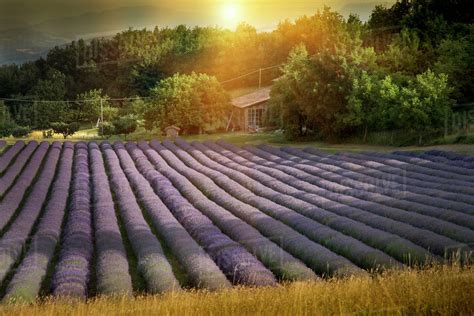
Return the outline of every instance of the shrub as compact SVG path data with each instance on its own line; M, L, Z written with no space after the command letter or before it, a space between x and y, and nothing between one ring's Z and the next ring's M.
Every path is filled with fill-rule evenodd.
M25 143L22 141L18 141L0 156L0 173L3 173L8 166L9 166L11 162L17 155L25 146Z
M80 124L75 122L71 123L57 122L53 123L51 123L51 126L55 133L64 135L63 136L65 140L69 136L71 136L75 134L80 128Z
M15 129L19 126L14 123L15 122L7 121L9 122L4 122L4 123L0 125L0 137L10 137Z
M405 261L409 254L418 261L424 261L429 254L428 252L404 239L391 234L356 221L356 219L346 218L326 206L330 206L337 207L338 204L325 198L324 190L319 188L320 183L314 183L313 189L311 193L302 191L297 192L293 189L293 197L304 201L299 201L290 197L279 194L274 200L290 208L303 215L359 240L372 247L382 250L400 261ZM212 155L212 159L229 167L244 173L250 177L270 187L284 191L286 184L297 187L298 183L296 179L301 179L304 177L297 177L296 171L284 166L279 166L274 164L274 168L270 168L271 164L257 158L250 160L246 160L232 152L227 151L220 147L213 144L205 144L219 154L212 154L207 149L206 154ZM194 146L202 151L207 148L200 144ZM225 152L230 161L225 162L222 157ZM276 184L273 178L280 180L281 184ZM246 156L250 159L250 153L246 152ZM242 150L239 154L243 155ZM388 243L387 240L393 240Z
M50 129L46 130L43 130L42 133L44 139L48 139L52 138L54 134L54 130Z
M88 284L90 277L90 265L93 253L93 243L91 213L91 201L90 178L87 145L84 143L79 143L75 145L74 180L73 178L69 207L69 213L65 227L65 232L59 257L59 260L55 269L52 281L52 291L54 296L78 298L86 298L88 290Z
M129 134L133 133L137 128L137 121L134 117L128 116L129 117L124 117L113 121L113 125L115 128L115 133L117 134L121 134L125 135L125 139L128 134Z
M104 137L107 139L116 134L116 130L114 125L108 122L104 122L104 123L99 124L98 133L99 136Z
M105 171L103 158L98 146L96 143L90 143L89 148L90 162L94 195L93 202L93 216L95 231L95 242L97 250L96 261L97 289L99 294L108 295L123 295L132 293L132 283L129 271L129 266L126 253L116 217L115 208L108 179Z
M45 207L44 213L39 222L37 230L32 237L30 246L27 252L7 288L3 301L6 302L19 300L33 303L39 293L44 280L47 274L48 266L52 259L61 234L61 226L65 212L71 179L74 148L71 143L64 143L59 165L59 169L51 191L50 197Z
M131 187L121 167L119 159L110 144L103 142L101 146L109 172L109 180L117 202L120 216L123 220L126 231L136 257L138 269L144 277L149 293L158 293L177 290L180 286L165 255L160 243L149 227L137 202Z
M26 199L20 213L6 233L0 238L0 281L3 281L11 267L18 259L36 220L40 213L43 205L47 197L49 189L54 177L56 168L61 151L61 143L55 142L51 147L45 163L39 176L33 187L31 192ZM1 211L9 212L7 209Z
M16 155L14 163L7 169L0 179L0 196L3 196L11 185L12 185L15 179L20 173L32 154L38 146L38 142L32 141L17 155ZM1 202L5 202L4 198Z
M13 137L18 138L28 137L31 131L29 127L25 127L20 126L13 128L13 130L11 132Z
M334 214L352 219L353 220L333 221L327 223L332 227L341 230L375 247L381 247L392 255L402 259L406 254L411 253L411 259L417 258L424 262L426 255L419 251L420 249L406 240L398 238L390 243L386 242L388 236L383 231L389 232L392 237L396 235L433 251L437 254L444 255L445 246L457 246L458 242L443 236L414 227L393 219L381 216L385 214L391 217L403 216L410 218L408 213L401 210L388 209L383 207L372 208L368 211L359 207L353 207L361 204L347 199L358 192L357 187L344 194L334 194L341 190L341 185L336 181L347 181L347 176L339 176L339 180L337 180L338 175L332 171L328 172L330 167L336 167L328 164L328 170L317 168L323 163L311 165L299 164L293 161L285 161L278 157L247 146L248 151L223 142L218 142L228 149L252 162L249 166L275 176L275 169L310 183L321 190L316 191L324 198L332 201L320 201L312 199L307 199L321 208L314 212L308 212L307 215L316 220L322 220L326 222L329 215L328 211ZM433 217L428 220L440 224ZM334 177L329 178L325 180L328 175L333 173ZM426 238L427 233L431 234L431 238ZM300 194L302 198L310 194ZM358 187L363 187L360 182ZM360 224L354 221L365 223ZM364 194L365 190L360 192Z
M155 191L180 222L203 247L229 279L236 283L251 285L274 285L276 281L272 273L265 268L262 263L255 258L241 245L222 232L214 225L212 221L192 205L194 200L185 199L175 187L181 188L186 187L190 190L196 192L194 187L183 177L173 177L172 182L160 171L155 170L153 166L142 151L135 144L129 143L127 148L133 159L137 162L137 166L152 184ZM201 204L206 202L206 198L203 197ZM245 230L239 229L242 233L246 235ZM238 224L234 222L234 229L236 229ZM165 168L170 172L172 172L171 168ZM153 152L152 148L148 147L149 151ZM221 215L224 221L227 217ZM241 236L238 241L242 240ZM141 143L142 146L147 145Z
M264 236L272 240L279 240L279 246L301 260L316 272L322 274L344 275L345 274L349 275L361 273L362 271L348 260L334 253L310 240L306 237L290 228L279 221L263 213L254 207L242 202L231 196L214 183L211 179L204 177L199 173L187 167L175 156L168 150L157 142L152 140L151 147L160 153L158 154L148 150L149 157L156 167L168 163L174 170L178 170L191 183L207 196L200 199L202 206L202 200L207 198L211 200L211 204L215 203L243 221L248 223L260 232ZM286 238L279 238L280 234L286 235ZM197 195L192 199L198 202Z
M230 283L223 273L210 257L192 237L173 215L169 209L155 193L153 189L147 180L137 169L133 160L121 142L115 142L114 147L129 181L136 193L137 198L143 205L155 228L160 234L185 270L190 280L195 287L212 290L229 287Z
M190 152L195 159L181 150L168 140L162 143L191 168L204 174L229 193L243 202L253 206L272 217L284 223L314 241L326 247L332 251L349 259L361 267L369 269L384 268L396 266L401 266L398 262L381 251L368 246L355 239L310 219L287 207L282 203L278 204L278 198L274 198L277 191L290 194L298 191L282 183L275 183L272 188L265 186L266 181L259 182L235 170L225 167L198 153L196 149L183 141L178 141L180 147ZM285 194L284 199L292 201L298 201L293 197ZM258 178L263 178L259 173ZM272 181L271 177L266 178Z

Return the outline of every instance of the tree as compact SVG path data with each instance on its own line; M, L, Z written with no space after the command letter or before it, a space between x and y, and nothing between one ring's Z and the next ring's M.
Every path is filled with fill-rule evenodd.
M437 75L429 69L427 72L416 76L416 80L409 82L409 86L401 89L401 94L399 98L400 106L398 118L401 122L402 128L416 131L420 133L419 144L422 140L421 137L422 133L431 130L442 127L446 117L451 111L451 107L453 103L449 96L452 90L448 83L447 76L443 74Z
M80 129L80 124L75 122L71 123L57 122L51 124L51 128L53 129L54 133L61 134L63 135L64 139L68 139L66 138L73 135Z
M378 56L378 63L386 72L395 73L402 75L414 76L427 70L433 58L433 51L426 47L424 47L422 42L416 32L408 29L403 29L400 34L396 35L386 51Z
M376 119L380 121L381 127L388 130L401 130L418 134L418 143L421 144L423 135L427 133L439 131L443 126L446 116L451 113L452 101L449 96L452 89L449 85L446 75L437 75L433 72L429 70L428 71L413 78L403 78L395 80L389 75L379 82L378 93L372 95L372 102L378 103L378 109Z
M226 121L230 112L230 102L228 94L224 91L216 78L203 74L192 73L191 75L185 75L177 74L160 82L152 91L154 99L145 115L145 124L163 128L169 125L174 125L179 126L186 133L200 133L214 130L225 127Z
M76 121L81 121L96 122L100 118L101 112L101 103L102 101L102 106L104 118L105 121L111 121L115 118L118 113L118 109L112 106L110 102L110 98L103 93L102 89L92 89L92 90L82 93L77 96L77 103L74 110L75 118Z
M4 101L0 101L0 126L12 122L12 120L11 115L9 110L5 105Z
M288 60L283 69L284 76L278 80L273 87L271 93L271 99L269 103L269 122L276 123L284 129L287 137L292 138L305 135L305 116L301 109L302 93L299 92L304 88L298 84L299 80L304 76L307 68L310 61L308 52L303 44L301 44L293 49L290 53Z
M380 101L380 78L376 75L372 75L365 71L363 71L358 77L354 78L351 92L347 100L347 113L342 118L342 123L350 127L362 127L364 134L364 142L366 142L369 131L372 128L384 126L384 121L382 120L383 114L382 115L383 110Z
M327 137L336 137L344 131L344 127L340 122L340 118L346 110L346 98L350 91L352 83L351 75L347 66L348 60L342 51L334 54L329 51L321 51L310 57L304 46L298 46L291 53L287 63L283 68L283 77L278 81L272 94L273 98L272 107L278 107L283 126L288 136L293 137L303 136L309 132L322 134Z
M25 125L27 124L35 128L49 128L50 123L58 120L65 121L69 120L69 105L65 102L61 102L64 100L66 93L66 89L65 82L66 78L64 74L56 70L52 69L47 72L46 79L41 79L28 93L35 101L31 104L29 104L27 109L23 109L30 113L25 118L24 116L25 121L20 123Z
M472 26L471 35L458 39L447 39L443 40L437 49L437 59L434 65L433 69L436 73L448 75L449 83L454 88L453 93L453 97L460 103L466 103L474 101L474 28Z
M126 116L128 117L123 117L119 119L114 120L113 122L114 130L115 134L123 134L126 138L128 134L134 133L137 128L137 120L132 116Z
M142 98L138 97L134 99L129 101L120 109L119 114L123 116L130 115L131 115L135 116L137 120L142 120L144 119L144 115L147 111L149 106L148 101Z
M389 29L392 27L399 26L403 20L409 13L413 5L411 0L402 0L396 2L393 6L388 8L383 5L377 5L372 12L369 20L368 24L371 29Z

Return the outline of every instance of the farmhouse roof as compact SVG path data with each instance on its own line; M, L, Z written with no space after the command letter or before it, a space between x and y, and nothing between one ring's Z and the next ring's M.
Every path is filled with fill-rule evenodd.
M232 101L232 105L239 108L245 108L268 101L270 99L270 95L271 87L266 87L258 90L252 93L235 98Z
M182 130L178 127L173 125L171 126L165 127L164 129L165 131L171 129L173 129L178 131Z

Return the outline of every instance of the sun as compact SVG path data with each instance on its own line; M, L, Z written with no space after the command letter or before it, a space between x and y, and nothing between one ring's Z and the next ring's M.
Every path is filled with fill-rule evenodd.
M222 17L223 18L228 21L233 22L238 17L239 9L237 5L233 4L226 4L222 7L221 11Z

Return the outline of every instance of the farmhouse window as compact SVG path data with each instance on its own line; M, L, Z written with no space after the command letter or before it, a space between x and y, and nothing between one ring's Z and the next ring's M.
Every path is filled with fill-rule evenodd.
M248 126L255 127L259 127L263 125L263 118L264 110L260 108L256 109L254 108L252 108L247 111L249 111L248 120Z

